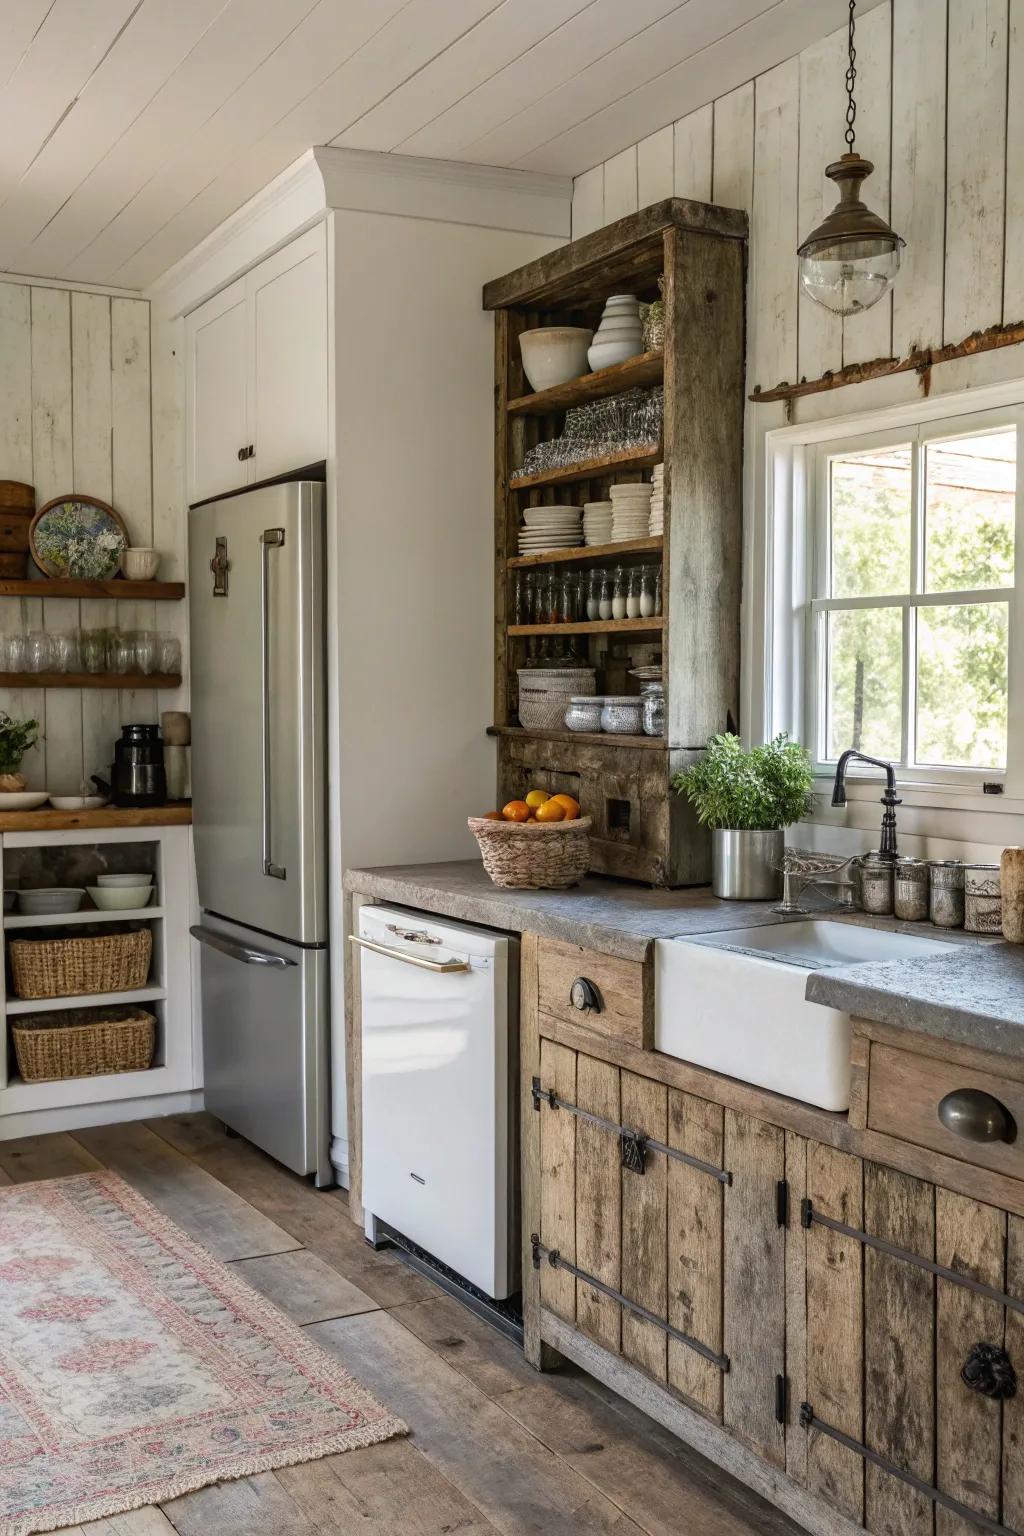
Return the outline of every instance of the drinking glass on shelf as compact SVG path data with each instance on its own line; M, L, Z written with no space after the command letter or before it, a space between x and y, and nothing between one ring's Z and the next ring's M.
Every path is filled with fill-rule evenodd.
M45 673L51 669L52 661L52 652L51 637L46 631L34 630L27 635L25 650L25 670L34 673Z
M79 652L77 636L73 631L60 631L50 635L53 670L62 673L72 673L78 671L79 659Z
M11 673L19 673L25 671L25 635L19 631L11 631L0 634L0 670Z
M84 629L79 632L79 647L81 666L86 673L102 673L107 665L107 651L108 637L106 629Z
M140 630L135 633L134 640L134 659L137 670L144 675L149 675L157 670L158 652L158 637L155 632L147 630Z
M107 637L107 668L110 673L122 674L131 672L135 665L135 648L133 637L128 632L110 631Z
M169 633L164 633L159 636L157 670L164 675L173 675L180 674L181 668L181 644L177 637Z

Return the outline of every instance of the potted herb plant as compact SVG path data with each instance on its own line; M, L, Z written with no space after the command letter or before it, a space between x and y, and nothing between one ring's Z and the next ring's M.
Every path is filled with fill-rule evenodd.
M807 750L782 733L769 743L744 750L738 735L722 734L710 737L705 754L691 769L675 777L674 788L689 799L701 824L712 829L712 887L714 895L730 899L770 899L779 895L786 829L810 810L812 777Z
M0 710L0 793L24 791L27 782L25 776L19 771L24 756L38 741L38 722L34 719L17 721L4 711Z

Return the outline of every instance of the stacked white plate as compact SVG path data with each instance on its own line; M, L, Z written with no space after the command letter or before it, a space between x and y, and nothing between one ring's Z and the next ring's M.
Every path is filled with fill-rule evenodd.
M519 530L519 555L542 553L555 549L579 547L581 542L581 511L578 507L560 505L525 508L523 515L525 526Z
M647 483L613 485L610 492L613 506L611 542L620 542L648 537L652 488Z
M653 537L662 535L664 526L664 462L654 465L649 527L649 535Z
M583 505L583 525L584 543L589 546L611 543L613 516L613 502L609 501L588 502Z

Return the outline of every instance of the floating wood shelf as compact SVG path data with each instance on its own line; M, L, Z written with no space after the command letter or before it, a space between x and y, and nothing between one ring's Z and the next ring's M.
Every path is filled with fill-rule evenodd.
M0 579L0 597L25 596L39 598L101 599L172 601L184 599L186 589L184 582L132 581L118 578L102 581L48 578L35 580L25 579Z
M604 398L633 388L652 386L662 382L664 370L664 353L659 350L640 354L621 363L575 378L555 387L508 400L507 411L510 415L542 415L564 410L594 400Z
M191 802L172 802L165 806L125 808L111 805L90 810L60 811L49 806L27 811L0 811L0 832L27 832L128 827L154 827L190 825L192 821Z
M509 489L518 492L546 486L595 479L618 472L652 467L663 459L661 448L644 453L630 448L560 468L509 480Z
M181 674L101 673L0 672L0 687L28 689L41 688L142 690L147 689L168 689L181 687Z
M510 568L534 567L554 563L581 563L591 560L601 560L636 553L652 553L661 554L663 550L663 537L657 536L645 538L584 547L572 547L553 550L538 554L509 558L508 563Z
M660 632L664 624L663 617L655 617L617 620L586 621L575 623L564 623L545 625L512 625L508 627L508 636L515 637L547 636L576 634L583 635L592 635L625 633ZM0 674L0 684L4 676Z
M662 751L668 751L668 745L665 738L607 732L571 732L567 730L532 730L517 726L490 726L487 730L487 735L508 737L526 741L531 740L585 744L589 743L603 746Z

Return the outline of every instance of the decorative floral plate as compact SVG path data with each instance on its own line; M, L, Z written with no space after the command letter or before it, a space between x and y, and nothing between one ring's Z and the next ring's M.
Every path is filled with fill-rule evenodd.
M109 504L89 496L74 494L55 498L42 507L34 517L30 531L31 553L38 566L50 577L95 580L106 580L116 575L122 553L129 541L126 528L119 514Z

